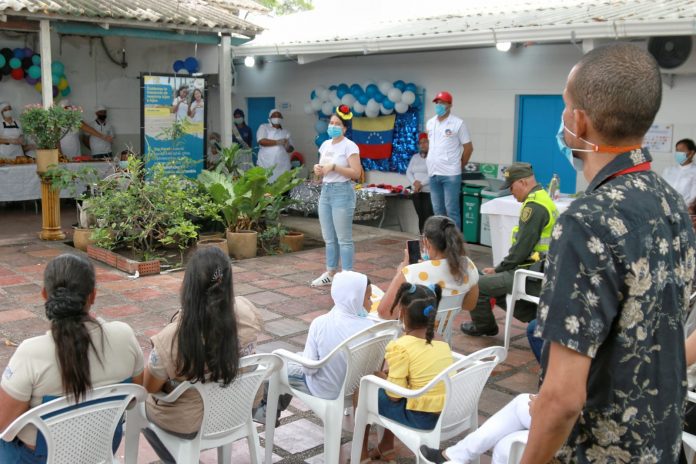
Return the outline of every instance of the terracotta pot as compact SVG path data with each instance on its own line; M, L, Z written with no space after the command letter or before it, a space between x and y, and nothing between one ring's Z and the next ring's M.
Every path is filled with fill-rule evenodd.
M290 231L280 238L281 243L287 245L291 250L293 252L301 251L303 248L304 234L300 232L294 231Z
M200 239L197 243L197 248L215 247L219 248L224 253L227 255L229 252L227 240L226 238L206 238Z
M59 160L59 149L36 149L37 157L36 155L37 173L43 173L47 172L50 165L54 164L58 164Z
M93 229L81 228L74 227L73 242L75 248L83 251L87 251L87 246L95 243L90 239Z
M237 259L246 259L255 257L257 253L257 231L243 231L233 232L227 231L227 240L229 255Z

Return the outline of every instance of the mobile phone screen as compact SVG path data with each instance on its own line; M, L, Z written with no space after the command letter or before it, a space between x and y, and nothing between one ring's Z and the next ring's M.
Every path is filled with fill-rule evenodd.
M418 263L421 256L420 251L420 244L419 240L408 240L407 243L407 247L409 259L409 264L413 264Z

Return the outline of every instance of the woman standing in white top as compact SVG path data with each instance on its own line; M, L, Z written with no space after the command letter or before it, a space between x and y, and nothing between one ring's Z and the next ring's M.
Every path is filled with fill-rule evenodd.
M415 264L408 264L408 253L405 252L404 261L398 266L395 276L379 304L377 311L380 317L384 319L394 319L399 317L398 313L390 314L397 291L404 282L423 285L438 284L442 290L442 296L465 294L462 304L463 309L470 310L474 308L479 294L478 285L479 274L475 264L466 256L465 243L461 232L452 219L445 216L432 216L426 221L421 242L423 261Z
M192 122L204 122L204 101L202 95L202 91L197 88L193 91L191 103L190 103L188 111L188 114Z
M326 248L326 271L311 283L311 286L321 286L331 284L334 275L338 272L339 254L343 271L353 270L354 248L352 233L352 225L356 199L353 182L360 178L362 171L358 146L344 135L353 116L348 106L342 104L330 118L327 133L331 139L324 142L319 149L320 157L319 164L314 165L314 173L323 178L318 210L321 229Z
M2 116L0 120L0 159L14 159L19 156L23 156L24 152L22 146L24 142L23 133L20 125L18 121L14 119L12 107L7 101L0 103L0 112Z
M278 109L272 109L269 113L269 123L260 125L257 132L256 136L259 147L257 166L274 169L269 181L274 182L280 175L291 169L289 154L293 152L294 148L288 131L282 127L283 116Z
M177 121L185 119L188 114L189 106L187 97L188 95L188 88L186 85L182 85L177 92L177 96L174 100L172 105L171 112L175 114L175 118Z
M413 155L407 168L406 175L408 180L412 187L413 191L411 198L418 216L419 230L422 234L425 221L434 214L430 196L430 180L427 168L427 156L429 148L428 134L425 132L421 132L418 137L419 152Z

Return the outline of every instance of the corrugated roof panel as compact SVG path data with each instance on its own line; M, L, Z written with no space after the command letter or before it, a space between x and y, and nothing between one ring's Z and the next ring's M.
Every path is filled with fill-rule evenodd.
M94 20L102 19L106 22L111 20L147 22L189 27L197 27L214 30L229 30L255 33L263 29L236 16L240 10L258 11L265 12L266 8L250 0L94 0L0 0L0 13L28 16L37 15L45 15L78 20L82 17Z
M667 20L691 20L696 35L696 2L692 0L615 0L593 1L571 0L535 0L517 1L469 0L464 2L428 0L428 8L412 9L405 7L401 10L426 12L417 16L396 9L391 16L378 9L383 5L378 4L373 7L374 14L363 14L357 6L343 14L341 23L351 25L343 29L316 10L278 18L268 26L266 31L241 48L251 50L255 48L273 46L284 52L282 47L290 45L376 41L398 37L409 38L428 38L445 36L449 34L476 33L513 31L527 29L561 27L565 25L591 25L614 22L619 29L623 23L634 22L652 23ZM349 16L351 11L355 12L356 17Z

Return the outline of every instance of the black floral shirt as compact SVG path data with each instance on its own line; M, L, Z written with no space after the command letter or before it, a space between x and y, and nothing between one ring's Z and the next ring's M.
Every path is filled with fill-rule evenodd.
M646 149L639 149L619 155L599 172L582 197L576 200L558 220L553 231L539 308L537 334L546 340L542 362L542 379L546 371L549 342L556 342L592 359L587 384L587 398L584 408L567 441L556 456L560 462L598 463L651 463L676 462L679 451L686 384L683 323L694 276L696 239L686 208L681 196L652 171L633 172L614 176L621 171L652 159Z

